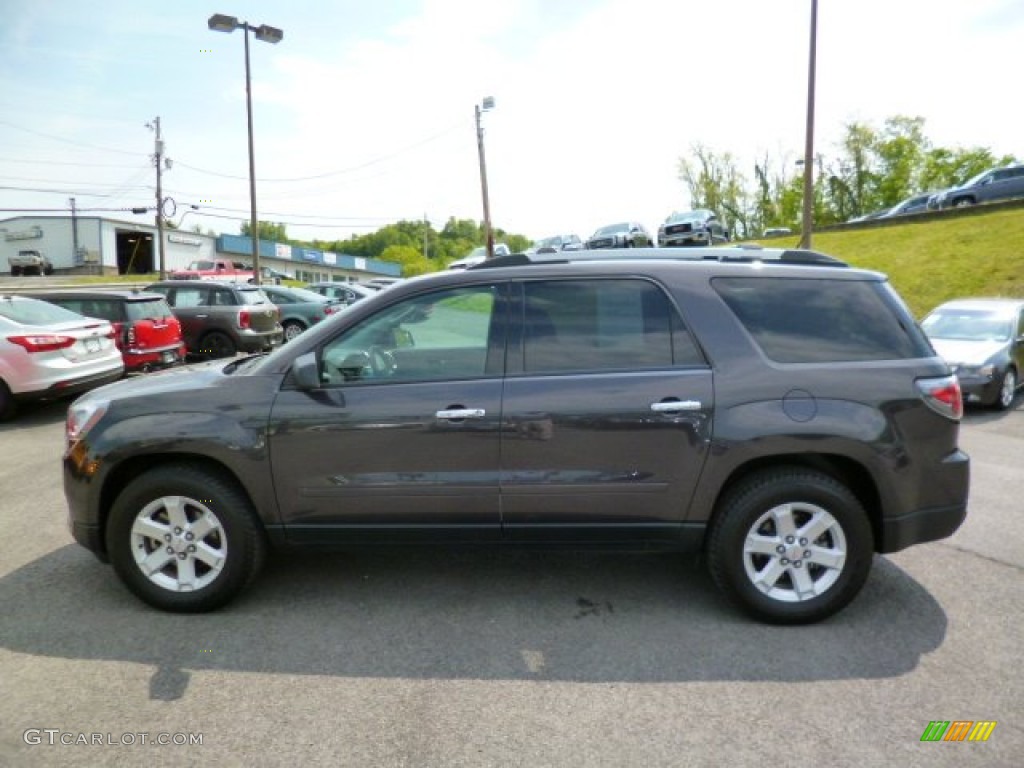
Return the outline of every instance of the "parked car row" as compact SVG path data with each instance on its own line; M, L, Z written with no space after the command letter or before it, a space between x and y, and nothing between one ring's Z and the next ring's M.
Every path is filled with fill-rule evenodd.
M1017 198L1024 198L1024 163L1002 167L992 168L978 174L962 184L948 189L918 193L889 208L884 208L849 219L850 223L909 215L952 208L960 208L982 203L995 202Z
M692 246L709 246L728 242L730 238L729 230L713 211L704 209L671 213L659 228L656 238L641 223L634 221L624 221L599 227L589 238L583 240L576 234L557 234L536 240L524 251L525 255L579 251L585 250L628 248ZM468 268L482 263L486 258L486 248L481 246L476 248L465 257L451 263L448 268L454 270ZM496 257L510 254L510 250L505 243L496 243L493 251Z
M165 280L137 290L88 289L50 290L27 296L0 296L0 418L12 416L17 402L66 397L130 374L141 374L184 364L188 357L211 359L268 351L292 339L354 301L376 293L372 289L345 283L329 284L344 293L333 296L306 289L223 281Z

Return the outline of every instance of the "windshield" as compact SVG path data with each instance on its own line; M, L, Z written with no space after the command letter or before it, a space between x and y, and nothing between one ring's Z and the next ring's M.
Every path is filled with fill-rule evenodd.
M169 318L172 314L169 306L164 298L156 298L149 300L132 300L125 303L126 314L128 319L133 321L147 319L164 319Z
M694 210L696 211L679 212L672 214L667 221L667 223L673 223L699 221L703 221L708 215L706 211L700 210Z
M191 262L188 269L194 271L206 271L213 270L215 266L213 261L200 260Z
M966 187L974 186L978 184L981 180L989 175L991 171L989 169L978 174L962 184L961 186Z
M554 236L538 240L534 244L534 248L554 247L557 248L562 244L562 236Z
M606 226L599 229L595 232L595 235L603 235L612 234L623 231L629 231L629 223L620 223L617 224Z
M329 301L328 297L314 291L301 288L292 288L285 292L281 295L293 297L296 301L305 302L325 303Z
M922 327L930 338L935 339L970 341L1009 341L1012 330L1011 318L1001 311L985 309L944 309L933 312L922 321Z

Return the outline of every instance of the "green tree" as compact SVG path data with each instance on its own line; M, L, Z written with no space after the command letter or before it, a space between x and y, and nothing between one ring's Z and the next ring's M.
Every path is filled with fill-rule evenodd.
M287 236L285 224L265 221L258 221L258 239L263 240L281 243L293 243ZM251 224L247 221L241 222L240 233L244 236L251 236Z
M409 277L436 271L438 265L432 260L423 257L422 250L407 246L393 245L386 248L380 255L381 260L399 264L402 268L403 277Z

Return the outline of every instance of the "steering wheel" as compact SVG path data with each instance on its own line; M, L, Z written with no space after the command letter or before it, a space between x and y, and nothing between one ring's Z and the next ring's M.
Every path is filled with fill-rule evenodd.
M367 351L370 366L373 373L374 377L388 377L394 374L397 366L393 354L385 348L378 346L371 346Z

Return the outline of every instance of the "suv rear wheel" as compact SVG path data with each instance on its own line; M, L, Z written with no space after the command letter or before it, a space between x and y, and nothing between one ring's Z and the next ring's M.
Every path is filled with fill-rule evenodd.
M824 473L794 467L763 471L749 477L724 497L711 527L708 540L710 574L723 592L753 617L775 624L794 624L815 622L834 614L850 602L861 589L869 573L873 550L871 527L863 507L848 488Z
M211 331L201 338L199 345L201 354L210 358L218 358L231 357L235 355L237 351L236 345L228 335L220 331Z
M218 475L188 464L176 464L150 470L132 481L118 497L111 510L106 539L107 550L115 570L131 591L144 601L159 609L177 612L205 612L221 607L246 587L261 567L267 545L248 498L232 483Z

